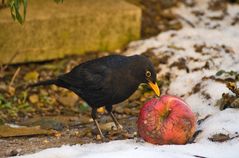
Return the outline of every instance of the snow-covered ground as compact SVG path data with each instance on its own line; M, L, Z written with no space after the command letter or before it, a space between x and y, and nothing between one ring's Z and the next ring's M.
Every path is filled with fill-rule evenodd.
M98 157L105 158L135 158L133 157L140 158L155 158L159 157L166 158L193 158L198 157L205 158L203 157L210 158L238 158L238 147L235 146L236 140L233 142L220 144L210 143L212 142L190 144L186 145L169 145L159 146L146 143L137 142L133 140L124 140L122 141L113 141L108 143L100 144L91 144L81 145L67 146L63 146L59 148L48 149L32 155L24 156L22 157L27 158L100 158ZM237 142L238 145L238 139Z
M160 64L161 71L158 75L159 78L167 73L171 74L171 81L167 91L163 88L163 93L167 93L172 95L176 95L183 98L197 115L198 119L204 118L205 116L212 115L200 124L197 128L202 131L197 137L194 144L178 145L165 145L159 146L133 140L113 141L108 143L79 145L70 146L66 145L59 148L48 149L31 155L19 156L23 158L91 158L100 157L104 158L133 157L141 158L150 157L179 158L195 157L218 158L239 158L239 138L237 137L239 132L239 109L227 109L220 112L219 107L215 106L217 100L221 98L222 93L231 93L228 89L225 84L211 79L205 79L205 77L209 77L216 74L221 69L228 71L232 70L239 72L239 24L235 19L239 18L239 5L228 5L227 13L222 19L223 11L209 11L206 0L197 0L198 4L194 7L187 7L183 5L173 11L189 21L195 26L194 28L184 22L184 28L178 31L169 31L162 33L155 37L148 39L131 43L125 54L131 55L134 54L140 54L150 49L156 56L168 56L167 64ZM227 135L231 138L236 137L223 142L213 142L208 139L214 135L219 133ZM186 69L171 65L178 61L185 62ZM191 93L196 84L200 85L200 89L193 93ZM212 20L219 18L221 20Z

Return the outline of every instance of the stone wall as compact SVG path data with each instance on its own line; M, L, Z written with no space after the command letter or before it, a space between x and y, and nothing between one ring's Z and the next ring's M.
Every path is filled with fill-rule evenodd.
M116 49L124 47L129 41L139 39L140 35L141 19L141 9L122 0L66 0L61 4L57 4L52 0L29 0L26 22L22 25L13 21L8 8L0 10L0 63L7 63L14 54L18 53L18 54L12 63L20 63L24 62L48 60L57 58L61 58L67 55L76 54L80 54L89 51L112 51Z

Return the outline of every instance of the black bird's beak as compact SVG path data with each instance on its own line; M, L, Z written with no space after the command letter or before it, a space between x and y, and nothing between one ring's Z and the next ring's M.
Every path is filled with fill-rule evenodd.
M158 86L156 82L154 84L152 81L148 81L148 84L153 90L156 94L158 96L160 96L160 91Z

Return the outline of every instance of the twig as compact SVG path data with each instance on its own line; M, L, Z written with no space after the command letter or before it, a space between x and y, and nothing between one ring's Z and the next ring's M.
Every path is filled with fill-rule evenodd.
M185 22L193 28L195 28L195 25L190 21L184 17L180 15L177 14L177 17Z
M19 53L20 52L16 52L9 60L8 63L7 61L8 65L7 63L5 66L3 66L3 70L5 70L9 65L16 57Z
M231 137L230 140L234 139L239 137L239 135L238 135Z
M208 158L203 156L198 155L193 155L194 157L201 158Z
M203 122L210 117L212 116L210 115L208 115L203 118L199 120L198 120L197 124L198 122L198 126L199 125Z
M16 77L19 73L21 68L19 67L18 67L13 76L11 79L10 83L8 87L12 87L13 83L16 78Z
M6 65L0 64L0 78L4 76L5 75L3 75L5 70L8 68L9 64L10 63L14 60L19 53L20 52L16 52L9 60Z
M191 143L195 143L195 141L198 135L204 131L201 130L197 130L192 137L188 142L188 143L193 144Z

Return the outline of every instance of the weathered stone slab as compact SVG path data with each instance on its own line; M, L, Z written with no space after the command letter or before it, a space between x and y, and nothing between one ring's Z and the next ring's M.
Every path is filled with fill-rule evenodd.
M0 128L0 138L5 137L11 137L22 136L26 136L43 135L50 135L56 132L52 131L54 130L50 130L42 129L38 127L13 127L6 125L1 125Z
M29 0L26 22L22 25L13 21L10 15L9 9L0 9L0 63L7 63L14 54L18 53L18 54L12 63L19 63L23 62L48 60L62 57L73 54L80 54L88 51L103 50L112 51L126 45L129 41L137 39L140 37L141 16L141 9L122 0L66 0L61 4L57 4L52 0Z

